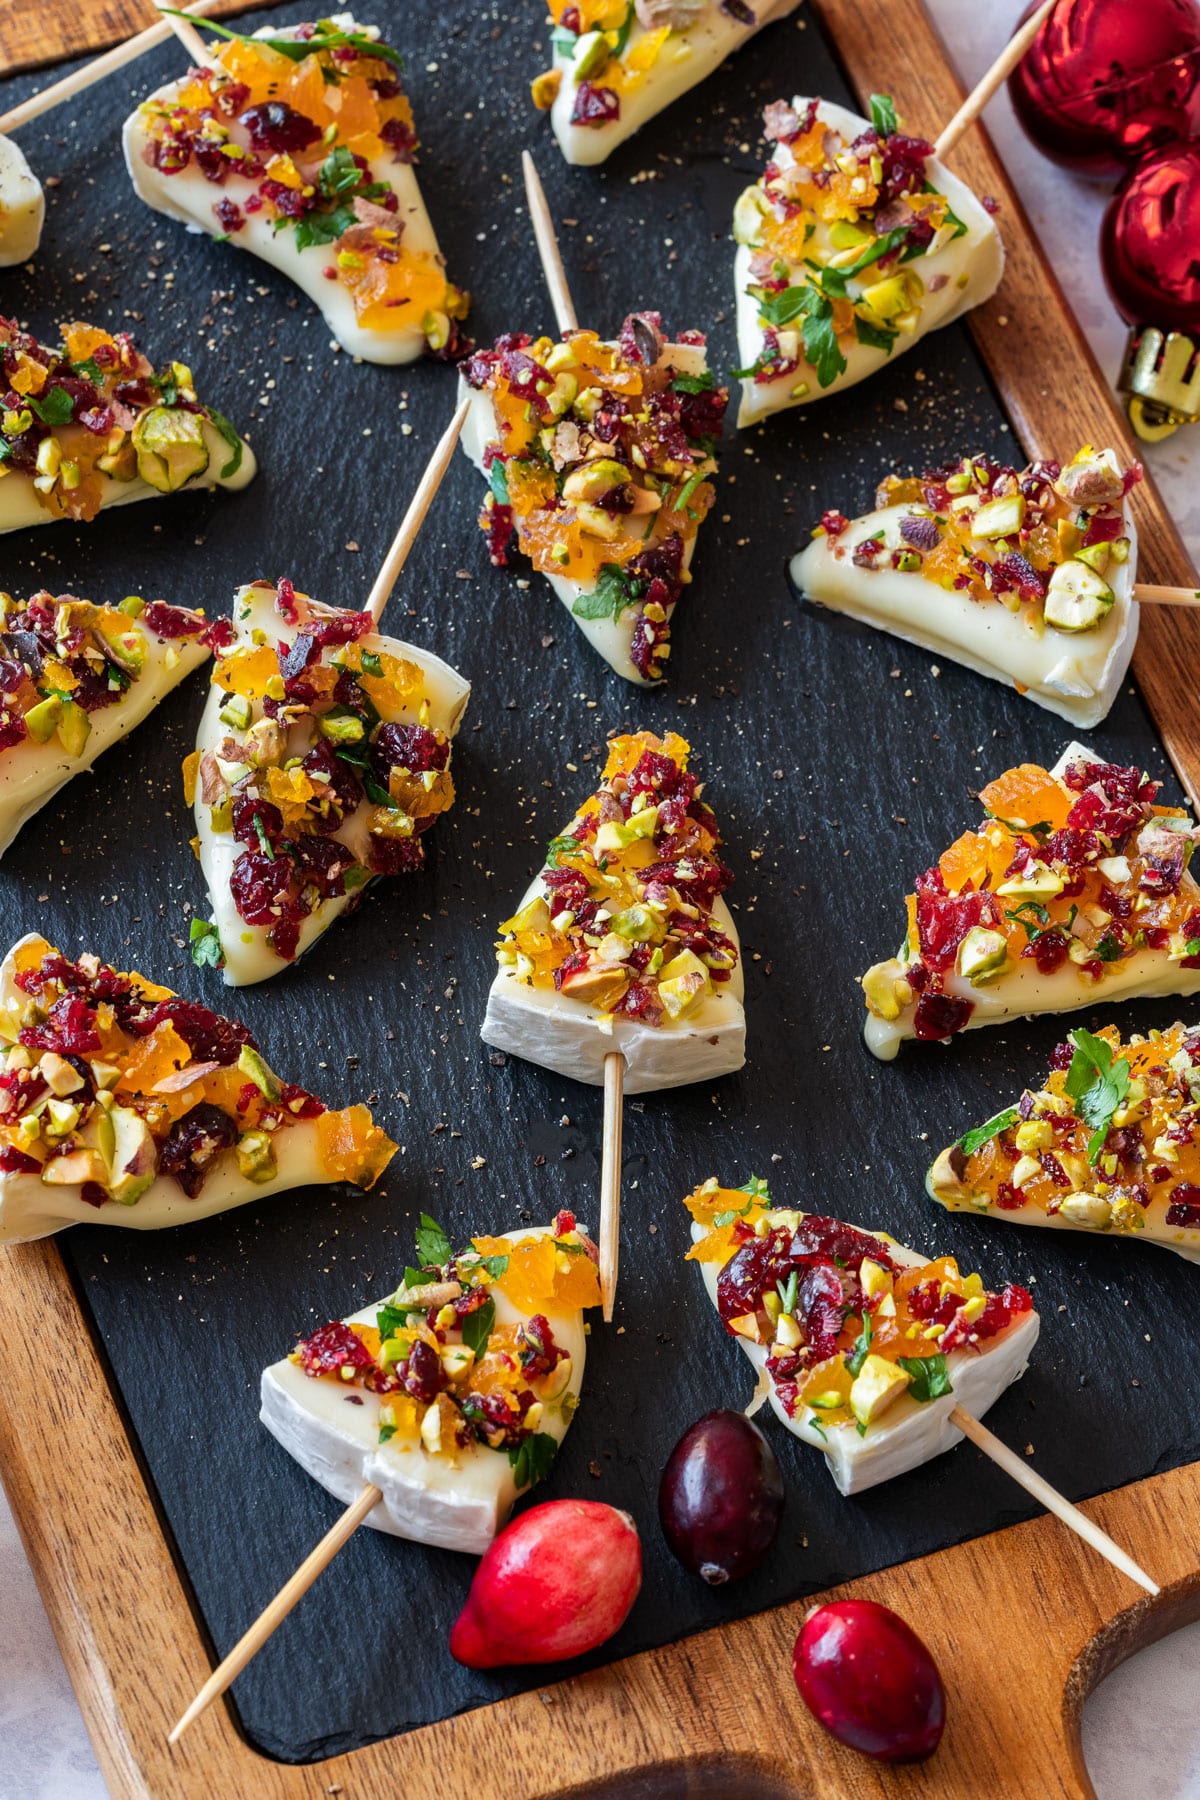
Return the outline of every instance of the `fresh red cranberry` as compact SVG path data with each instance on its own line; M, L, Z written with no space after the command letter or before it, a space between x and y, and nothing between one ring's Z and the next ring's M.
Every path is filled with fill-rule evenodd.
M841 1742L879 1761L923 1760L937 1749L945 1724L945 1694L936 1665L926 1646L898 1614L874 1602L849 1600L827 1604L810 1613L797 1637L793 1658L794 1677L803 1702L822 1726Z
M658 1495L659 1519L668 1547L682 1566L714 1587L743 1577L759 1566L776 1538L784 1509L785 1487L777 1459L763 1432L740 1411L720 1410L706 1414L689 1428L675 1446L663 1470Z

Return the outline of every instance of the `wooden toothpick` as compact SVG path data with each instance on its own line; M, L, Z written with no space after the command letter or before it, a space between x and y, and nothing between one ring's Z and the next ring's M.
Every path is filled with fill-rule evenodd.
M438 443L410 503L402 523L376 579L365 608L378 624L387 601L403 568L421 526L450 463L471 404L469 397L462 402Z
M1013 37L1000 55L986 72L941 133L934 145L935 157L942 159L949 155L967 129L972 125L994 93L1008 77L1029 48L1057 0L1044 0L1037 11Z
M1160 1588L1117 1543L974 1417L959 1405L955 1405L949 1416L952 1423L1016 1482L1109 1562L1151 1595L1158 1595Z
M164 14L164 21L188 53L193 66L200 68L213 68L217 66L217 56L206 44L188 21L166 10L163 6L163 0L156 0Z
M604 1090L599 1239L599 1275L604 1323L612 1322L618 1274L623 1124L623 1088L626 1060L620 1051L606 1053L604 1061Z
M168 1744L175 1745L187 1729L227 1689L293 1609L321 1573L382 1497L381 1489L368 1484L255 1621L206 1682L168 1735Z
M165 18L91 61L83 67L26 100L0 117L0 134L7 134L36 118L168 40L172 34L172 24ZM216 0L195 0L185 10L200 18L216 4Z
M1136 584L1133 589L1133 599L1140 604L1162 605L1187 608L1200 606L1200 590L1148 584Z
M526 194L536 242L558 329L563 334L578 329L578 321L568 285L545 193L530 153L524 150L522 160Z

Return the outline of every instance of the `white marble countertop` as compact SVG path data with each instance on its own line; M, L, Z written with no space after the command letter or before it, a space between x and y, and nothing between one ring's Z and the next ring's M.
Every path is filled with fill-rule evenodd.
M0 1800L106 1800L106 1791L8 1508L0 1493ZM1101 1800L1200 1800L1200 1631L1197 1624L1132 1660L1104 1683L1085 1709L1084 1739L1088 1765ZM1119 368L1126 332L1105 294L1096 248L1099 222L1108 192L1062 173L1029 148L1002 93L990 106L986 120L1038 233L1054 245L1055 268L1105 372L1111 379ZM964 83L973 80L997 54L1022 9L1023 0L995 0L986 8L974 0L930 0ZM1200 434L1197 427L1149 449L1145 459L1164 491L1196 562L1200 564Z

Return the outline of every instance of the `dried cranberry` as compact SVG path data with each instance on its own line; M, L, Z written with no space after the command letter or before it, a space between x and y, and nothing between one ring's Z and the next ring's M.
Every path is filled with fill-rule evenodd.
M1170 1202L1166 1216L1166 1224L1190 1228L1200 1228L1200 1185L1186 1182L1178 1185L1171 1191Z
M340 1373L343 1368L358 1370L373 1367L373 1358L360 1338L346 1325L339 1321L332 1321L319 1329L297 1346L300 1366L311 1376Z
M22 1152L13 1146L8 1144L0 1146L0 1171L7 1173L38 1173L41 1166L36 1159Z
M370 841L369 856L370 868L374 874L386 876L398 876L418 873L425 865L425 849L419 838L390 838L373 834Z
M64 1055L75 1053L85 1055L101 1050L101 1041L95 1025L94 1011L86 1000L75 995L65 995L51 1005L45 1024L22 1029L19 1034L19 1041L28 1047L55 1051Z
M393 162L409 163L413 161L417 145L416 133L411 124L400 118L394 118L384 122L380 130L380 137L391 151Z
M197 1061L214 1061L228 1067L236 1062L243 1046L254 1046L254 1040L248 1028L236 1021L225 1018L200 1003L177 997L154 1004L135 1028L140 1035L147 1035L161 1024L169 1021Z
M380 726L370 747L369 758L372 770L382 785L386 786L392 768L397 767L415 774L446 770L450 755L450 742L428 727L390 722Z
M599 86L586 79L578 85L570 122L576 125L597 127L620 118L620 101L616 92L610 88Z
M217 220L226 234L233 234L245 227L245 218L241 208L230 198L224 196L215 203L213 210ZM223 164L227 159L221 159Z
M433 1403L443 1383L441 1363L436 1351L423 1339L417 1339L413 1344L405 1365L403 1378L405 1390L414 1398L425 1404Z
M230 891L242 920L251 925L271 925L277 917L277 910L289 886L290 866L283 858L273 859L261 853L247 850L237 859L230 877Z
M340 896L345 892L345 877L348 870L356 865L354 856L339 840L303 833L288 846L295 861L301 881L315 885L322 899Z
M190 609L171 605L161 601L151 601L145 607L140 617L140 622L157 637L164 640L174 640L199 634L206 630L206 621L199 613Z
M936 1041L948 1039L966 1027L974 1008L973 1003L943 994L926 992L920 996L914 1014L914 1032L919 1039Z
M209 1170L223 1152L236 1142L239 1134L235 1122L218 1107L208 1102L201 1102L175 1122L160 1148L159 1159L160 1172L173 1176L190 1199L199 1195Z
M255 148L279 153L303 150L316 142L321 136L320 126L282 101L274 100L251 107L240 116L239 123L246 129Z
M273 848L283 836L283 816L279 809L271 803L260 798L241 796L234 800L232 810L232 829L235 840L256 851L260 849L263 835Z

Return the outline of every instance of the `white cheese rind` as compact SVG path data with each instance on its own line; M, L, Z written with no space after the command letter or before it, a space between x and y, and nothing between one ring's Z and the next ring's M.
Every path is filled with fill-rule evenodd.
M765 26L794 12L800 0L755 0L753 25L740 24L718 6L718 0L706 0L704 11L697 23L668 37L641 85L632 92L620 94L620 117L595 127L571 124L579 84L578 69L598 33L590 32L579 38L572 58L555 49L553 68L562 71L562 82L550 111L552 129L568 164L590 166L605 161L614 149L665 108L711 74L733 52ZM640 22L634 22L626 49L632 52L646 33ZM603 75L595 78L603 86Z
M331 253L329 244L297 248L293 230L274 231L266 212L245 214L245 224L227 242L254 255L293 281L316 305L338 343L348 352L376 364L394 365L411 363L426 351L427 341L419 319L410 327L384 332L360 326L349 290L324 275ZM238 203L255 190L255 182L232 174L221 188L215 188L192 162L179 173L167 175L145 160L151 140L136 109L123 127L123 147L129 175L139 198L153 209L184 224L189 231L216 237L227 236L212 207L223 195ZM403 226L402 247L425 252L441 261L438 243L411 164L395 161L386 153L369 164L370 179L392 189L398 197L397 224ZM186 76L156 91L149 100L170 104L187 82ZM360 29L349 15L339 15L331 21L344 30ZM269 26L252 35L263 37L295 35Z
M70 757L56 738L44 745L27 738L0 754L0 856L8 848L24 824L74 776L91 768L102 753L144 720L157 704L207 658L208 649L192 637L162 643L143 627L146 651L145 667L121 700L90 714L91 728L82 756ZM170 649L178 655L173 668L166 665Z
M771 1385L769 1395L774 1412L788 1431L824 1454L836 1486L845 1496L860 1492L909 1471L957 1446L963 1435L949 1420L955 1404L980 1418L1005 1390L1024 1374L1041 1327L1037 1311L1024 1315L998 1339L984 1340L979 1348L951 1351L945 1358L953 1392L937 1400L920 1403L904 1393L861 1438L853 1425L825 1426L825 1439L806 1420L789 1416ZM928 1260L880 1232L895 1259L912 1268ZM770 1347L737 1338L757 1372L763 1371ZM710 1300L716 1309L719 1264L699 1264ZM706 1235L706 1228L692 1224L693 1242Z
M351 1404L346 1390L324 1379L310 1377L286 1358L263 1371L260 1421L307 1473L339 1501L349 1504L368 1483L379 1487L383 1497L364 1520L372 1528L423 1543L481 1555L506 1521L518 1494L507 1453L473 1443L452 1458L430 1455L421 1444L396 1437L383 1446L378 1441L381 1398L361 1388L350 1390L363 1404ZM556 1342L573 1360L567 1391L579 1397L587 1353L582 1312L543 1310ZM525 1318L498 1288L491 1289L498 1325L518 1323ZM549 1405L539 1429L562 1441L570 1418ZM352 1315L346 1322L375 1324L377 1305ZM513 1240L536 1234L527 1228L502 1234Z
M44 506L33 484L33 477L22 472L13 472L0 481L0 533L58 522L58 516ZM179 493L219 487L235 492L247 486L257 472L256 460L249 444L243 439L240 467L229 478L223 479L218 472L231 460L231 446L206 419L203 428L209 461L207 469L175 491ZM101 510L134 502L169 497L137 476L125 482L97 472Z
M28 261L38 249L45 218L45 203L43 190L19 146L11 138L0 136L0 267L14 266Z
M653 687L659 683L648 682L632 661L631 649L639 608L626 607L617 618L584 619L574 612L575 603L582 595L593 592L596 584L584 584L551 574L543 575L587 641L622 678L638 686ZM459 442L470 460L485 479L484 453L488 445L500 438L489 390L472 388L460 374L458 400L470 399L471 405ZM707 355L704 346L669 344L664 347L663 356L681 373L698 374L707 372ZM683 570L690 571L699 533L684 542ZM677 609L672 606L666 615L670 623Z
M267 942L267 928L246 924L239 915L229 887L233 868L244 847L229 833L213 833L209 810L197 789L194 811L202 868L225 958L223 977L227 986L251 985L294 966L277 955ZM380 633L370 633L360 640L363 647L417 664L425 675L424 697L429 701L428 725L454 738L469 700L470 684L445 662L429 652ZM232 618L240 640L245 643L257 629L269 644L276 645L287 629L275 608L273 586L249 586L237 590ZM301 926L297 960L318 940L356 896L349 894L322 901ZM197 731L197 749L202 753L217 746L229 732L218 717L229 696L214 684ZM365 863L369 846L368 819L373 808L364 801L333 835Z
M802 365L800 370L769 383L744 380L737 426L751 425L775 413L812 402L861 381L913 347L930 332L946 325L994 294L1004 271L1004 249L994 222L969 188L934 157L926 164L928 181L949 200L953 212L967 227L966 232L910 265L926 284L942 274L948 278L944 287L922 297L918 324L912 333L898 337L891 352L858 341L840 346L848 367L826 388L820 388L814 371ZM758 319L759 303L748 294L752 248L737 246L734 273L740 366L751 367L759 357L763 341ZM816 116L850 142L870 126L868 120L824 99L818 103ZM799 113L809 105L807 97L797 97L792 104ZM792 393L800 385L808 386L803 396Z
M654 1027L637 1020L602 1013L586 1003L557 991L533 988L508 969L499 969L493 981L480 1035L485 1043L571 1079L602 1087L605 1056L619 1050L625 1058L624 1092L634 1094L716 1079L745 1066L744 977L740 953L729 982L714 985L714 991L682 1017ZM713 907L713 920L738 949L738 933L724 900L718 896ZM540 877L526 891L521 906L541 892Z
M1106 973L1098 983L1085 978L1069 960L1051 974L1043 974L1032 959L1017 961L998 981L976 987L953 969L944 978L943 989L950 996L971 1001L974 1008L964 1029L971 1030L1018 1018L1070 1012L1130 998L1187 996L1200 990L1200 969L1188 969L1169 959L1164 951L1146 948L1116 965L1106 965ZM902 1042L913 1038L915 1006L908 1006L895 1021L887 1021L868 1011L863 1038L869 1050L881 1061L895 1060ZM1098 753L1075 740L1070 741L1049 773L1059 779L1076 760L1098 761Z
M1019 687L1024 696L1083 730L1097 726L1107 714L1126 674L1137 638L1139 615L1132 599L1136 564L1136 529L1126 503L1123 528L1131 543L1128 560L1105 574L1116 599L1107 616L1094 631L1071 633L1047 625L1040 636L1031 630L1024 613L1012 614L997 601L980 601L963 592L945 589L916 571L856 568L850 554L858 543L880 536L889 550L903 547L898 523L913 511L907 504L885 508L854 520L839 537L817 536L790 564L791 580L809 599L961 664L986 677Z

